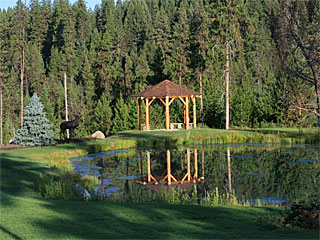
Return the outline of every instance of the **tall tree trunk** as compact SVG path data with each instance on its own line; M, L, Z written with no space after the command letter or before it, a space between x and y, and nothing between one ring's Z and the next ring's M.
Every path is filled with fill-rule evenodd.
M204 120L203 117L204 119L203 108L203 96L202 98L203 88L202 76L202 72L201 70L199 74L200 86L200 96L201 94L200 101L200 108L201 122L205 121Z
M23 28L23 37L21 49L21 56L20 62L21 66L20 71L20 124L22 127L23 123L23 119L24 111L23 113L24 103L23 91L24 83L23 81L24 77L24 50L25 52L24 45L24 26Z
M3 142L3 109L2 94L2 83L0 86L0 143L2 146Z
M320 127L320 81L319 76L313 69L313 73L315 80L316 95L317 101L317 111L318 115L317 113L318 121L318 127Z
M67 93L67 79L65 71L64 74L64 86L65 102L65 121L68 121L68 108ZM69 131L67 128L67 138L69 138Z
M227 41L226 46L226 76L225 80L226 92L226 128L228 131L229 127L229 75L230 57L230 50L229 41Z
M179 85L183 84L182 83L182 62L179 68Z

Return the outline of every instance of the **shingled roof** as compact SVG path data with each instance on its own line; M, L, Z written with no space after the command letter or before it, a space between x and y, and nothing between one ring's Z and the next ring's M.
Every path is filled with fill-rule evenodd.
M168 80L165 80L143 91L132 96L132 98L139 98L144 97L142 98L155 97L160 98L168 96L169 97L179 97L196 96L201 96L201 94L197 92L184 87Z

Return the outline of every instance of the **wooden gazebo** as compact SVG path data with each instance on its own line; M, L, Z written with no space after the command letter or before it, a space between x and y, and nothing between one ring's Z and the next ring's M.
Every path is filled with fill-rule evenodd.
M201 95L197 92L184 87L168 80L165 80L139 93L132 96L133 99L138 99L138 118L139 130L143 129L142 128L141 119L141 104L143 100L145 100L146 108L146 131L150 131L149 108L155 99L158 99L164 104L165 108L166 130L170 130L170 115L169 111L170 105L173 101L173 100L177 98L184 104L185 122L186 129L189 129L189 103L191 99L193 106L193 128L196 128L196 97L201 97Z

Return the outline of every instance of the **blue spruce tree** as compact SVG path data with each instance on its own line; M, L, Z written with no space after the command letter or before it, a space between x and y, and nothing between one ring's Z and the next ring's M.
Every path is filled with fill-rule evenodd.
M55 144L54 138L56 134L52 129L52 127L45 115L44 111L43 113L44 108L43 104L40 102L40 98L35 94L30 98L30 103L25 108L24 113L23 123L22 127L18 130L16 135L12 143L15 144L30 146L41 146Z

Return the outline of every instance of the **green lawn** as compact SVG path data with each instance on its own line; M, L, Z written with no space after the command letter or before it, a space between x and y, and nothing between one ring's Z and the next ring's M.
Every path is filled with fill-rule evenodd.
M172 239L177 238L188 239L198 239L202 238L213 239L310 239L318 239L319 235L318 230L303 230L296 228L280 228L270 224L259 222L259 218L273 214L274 210L269 208L239 207L215 207L184 205L154 204L123 204L99 202L65 201L46 200L25 196L18 196L2 194L1 199L1 224L0 239L104 239L108 238L117 239Z
M144 144L173 144L181 141L194 142L198 140L219 138L225 141L232 141L249 139L254 140L254 136L260 137L259 141L263 140L265 136L270 137L270 132L238 131L232 131L199 129L188 131L162 132L141 132L135 131L118 134L103 140L59 145L55 146L20 149L0 152L1 165L0 198L1 202L0 215L0 239L100 239L111 238L116 239L169 238L189 238L196 239L200 238L247 239L319 239L319 231L294 228L285 228L268 220L278 216L282 209L276 209L261 207L213 207L193 205L147 204L119 203L49 200L41 198L34 188L40 174L54 174L59 170L70 171L69 157L97 150L106 150L127 147L140 146ZM284 131L278 135L275 129L275 139L287 138L289 133L294 138L315 136L316 132L302 134L296 131ZM228 135L232 137L226 138L220 138Z

